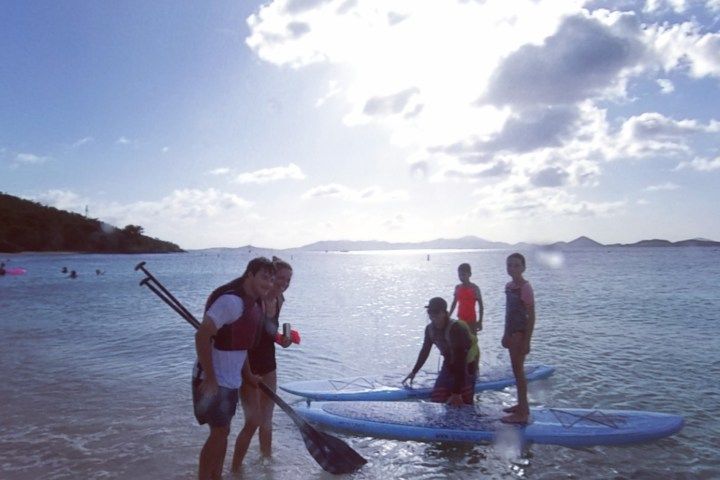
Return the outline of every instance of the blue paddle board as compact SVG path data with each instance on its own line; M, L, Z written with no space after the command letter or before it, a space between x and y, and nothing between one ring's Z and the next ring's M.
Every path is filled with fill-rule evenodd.
M585 447L601 445L623 445L651 441L674 434L682 428L684 423L683 417L677 415L639 411L562 408L531 408L531 422L525 426L503 424L500 419L504 414L500 407L480 406L451 407L445 404L422 402L354 402L308 402L296 407L296 411L307 420L319 426L358 435L403 440L437 442L491 442L509 434L514 435L523 443L553 444L571 447Z
M405 387L401 384L404 374L394 374L323 380L298 381L280 385L281 389L289 393L314 400L331 401L342 401L363 400L384 401L418 399L428 399L438 373L419 371L411 387ZM510 367L490 368L481 365L481 373L478 378L475 387L475 392L480 392L486 390L500 390L516 383ZM554 368L546 365L528 364L526 368L526 376L528 381L540 380L552 376Z

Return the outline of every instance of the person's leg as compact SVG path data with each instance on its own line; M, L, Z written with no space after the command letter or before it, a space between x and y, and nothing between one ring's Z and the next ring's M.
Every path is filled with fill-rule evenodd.
M259 423L258 399L259 393L258 389L244 382L240 388L240 397L244 415L244 424L242 429L239 433L235 443L231 469L234 473L238 471L246 455L253 436L258 427Z
M200 453L198 478L201 480L216 480L222 478L222 472L227 444L227 440L230 430L230 425L221 427L210 427L210 433Z
M443 403L447 402L451 394L452 386L452 377L448 369L443 365L437 377L431 394L430 401L437 403Z
M517 405L508 409L511 414L506 416L501 420L512 423L526 423L529 417L529 407L527 395L527 381L525 376L524 367L525 356L524 349L524 340L525 342L524 332L516 332L511 335L509 349L511 363L516 382L517 392Z
M261 394L259 398L259 409L261 417L259 429L259 439L261 455L265 457L272 457L272 423L274 404L273 400L266 395ZM264 383L276 393L277 388L277 377L276 370L273 371L263 376Z

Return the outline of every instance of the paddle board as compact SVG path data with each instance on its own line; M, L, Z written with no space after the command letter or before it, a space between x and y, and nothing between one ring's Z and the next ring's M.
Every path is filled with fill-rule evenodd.
M490 442L513 434L523 443L553 444L571 447L586 447L600 445L620 445L651 441L674 434L683 427L683 417L677 415L640 411L563 408L531 408L531 424L524 426L508 425L499 421L504 414L500 407L477 405L473 406L453 407L443 404L422 402L308 402L296 407L296 411L310 422L322 427L338 430L358 435L402 440L439 442Z
M401 384L404 374L373 375L338 379L299 381L284 384L279 387L286 392L314 400L335 401L369 400L380 401L419 399L429 398L437 375L426 371L419 371L411 387L405 387ZM510 367L492 368L480 366L481 373L478 378L475 387L475 392L480 392L486 390L500 390L516 383ZM532 381L547 378L554 372L554 367L529 363L526 367L526 376L528 381Z

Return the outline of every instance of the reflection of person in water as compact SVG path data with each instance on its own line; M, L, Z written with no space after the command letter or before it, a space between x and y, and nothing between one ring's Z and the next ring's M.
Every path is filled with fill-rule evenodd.
M67 267L62 267L61 272L61 273L65 274L69 272L68 271Z
M96 269L95 271L96 275L102 275L106 272L99 270L101 269Z
M0 276L2 276L6 274L6 271L4 267L5 267L5 263L4 262L0 262Z
M69 279L70 278L74 279L78 276L75 270L74 270L70 271Z

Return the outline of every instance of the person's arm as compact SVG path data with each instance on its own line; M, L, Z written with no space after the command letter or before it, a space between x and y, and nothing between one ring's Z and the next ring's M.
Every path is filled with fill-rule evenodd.
M454 292L453 296L453 300L449 311L449 317L452 317L452 315L456 307L457 303L457 290L458 286L456 286Z
M534 292L529 282L527 282L522 286L521 297L521 301L523 301L525 305L527 313L526 331L525 340L526 344L524 348L526 356L530 351L530 344L536 319L535 310Z
M536 317L535 316L535 305L530 305L526 307L528 315L527 314L526 334L526 338L525 355L529 354L530 350L530 343L532 334L534 329L535 321Z
M424 339L423 344L420 351L415 365L412 370L410 374L408 374L402 382L404 386L409 379L411 384L413 380L418 371L419 371L427 360L429 356L432 346L432 341L429 334L428 327L426 327Z
M202 322L195 335L195 343L197 355L205 376L200 386L200 391L206 395L213 395L217 393L218 386L212 359L212 337L216 334L217 329L212 319L205 313Z
M481 331L483 328L484 306L480 289L476 285L476 298L478 305L478 326L477 331Z
M243 381L248 383L253 387L257 388L259 383L262 379L262 376L253 374L251 369L250 362L247 357L243 365L241 373Z

